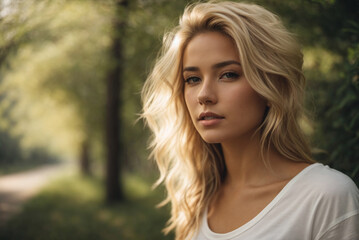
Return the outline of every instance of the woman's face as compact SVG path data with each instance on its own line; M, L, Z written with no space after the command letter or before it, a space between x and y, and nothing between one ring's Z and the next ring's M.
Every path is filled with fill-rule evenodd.
M247 80L244 76L237 50L232 40L223 34L216 32L207 32L196 35L188 44L185 49L183 59L183 78L185 82L184 93L185 102L194 125L201 136L207 143L223 143L246 139L252 135L262 122L266 106L266 101L252 89Z

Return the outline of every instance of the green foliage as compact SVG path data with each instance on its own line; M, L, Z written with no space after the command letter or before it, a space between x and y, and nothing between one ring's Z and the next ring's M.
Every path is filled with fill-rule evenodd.
M329 102L323 112L323 117L325 120L320 126L320 131L327 136L326 140L323 145L325 149L329 152L329 163L334 167L348 174L359 184L359 113L358 109L359 103L359 44L356 48L350 49L351 54L350 61L347 62L345 66L345 76L343 76L342 80L333 85L336 90L331 92L334 94L332 96L333 102Z
M103 204L103 194L102 183L96 180L83 178L72 176L61 179L53 183L38 195L25 205L23 212L10 221L7 225L0 230L0 239L15 240L21 239L34 240L61 240L65 239L88 240L103 240L124 239L128 240L167 239L173 239L173 236L164 236L161 231L168 217L168 209L156 209L155 206L162 197L160 188L152 193L149 183L144 179L137 176L127 175L125 183L126 190L129 197L128 201L123 203L109 206Z
M154 170L151 164L147 161L148 153L146 150L149 134L148 129L145 129L141 121L136 122L141 111L140 93L144 82L153 64L158 51L161 45L163 34L178 23L179 16L188 2L184 0L176 1L153 0L139 1L130 1L130 11L128 15L127 24L126 37L123 39L124 43L125 55L123 85L122 93L123 99L123 111L121 115L124 123L122 138L126 147L125 168L131 170L138 171L147 174Z
M330 31L338 33L337 41L341 41L341 45L337 47L334 51L338 50L342 57L335 62L326 74L313 78L314 81L309 83L311 95L315 96L317 120L315 124L315 131L313 137L313 142L324 151L320 151L317 155L318 160L322 161L347 174L353 178L355 182L359 185L359 116L358 108L359 104L359 48L358 42L359 38L359 24L353 20L359 16L354 17L349 14L346 20L338 29L334 28ZM338 7L338 11L345 9L349 6L355 7L350 11L359 11L359 4L351 3L347 6ZM340 48L346 45L346 53L342 54ZM338 5L339 1L332 4ZM341 12L343 18L345 12ZM317 67L312 70L318 70Z
M111 35L113 31L111 23L114 19L114 1L60 1L31 0L13 5L16 11L0 20L0 28L4 34L0 36L0 71L0 92L3 96L0 102L0 114L4 115L0 123L0 129L19 139L21 149L40 146L51 150L56 149L55 153L73 157L78 155L79 146L84 139L89 140L93 152L97 153L94 158L103 159L103 144L105 88L106 73L115 64L110 57ZM123 38L125 52L124 73L121 92L123 133L122 138L126 151L123 157L127 168L148 171L146 146L148 134L141 123L134 124L141 110L140 97L141 89L160 44L163 31L176 21L186 2L182 1L169 2L165 1L130 1L130 5L126 27Z
M33 1L21 1L15 6L13 13L5 16L0 25L3 31L0 40L0 57L5 60L0 66L0 73L1 77L0 88L1 99L0 104L0 113L3 117L0 122L0 128L15 137L20 138L21 149L39 147L49 150L55 154L67 157L77 157L79 146L84 139L98 145L102 136L105 90L104 78L110 63L108 56L108 47L110 43L110 21L113 14L109 0L98 3L91 1Z
M6 131L0 131L0 176L6 174L27 170L43 164L50 164L58 162L58 159L43 149L34 148L27 151L22 151L20 143L20 139L10 136Z
M107 71L113 64L108 52L111 41L114 1L65 1L27 0L25 5L18 4L18 10L12 15L0 19L0 29L3 34L0 37L0 87L2 94L0 101L0 129L11 137L18 140L20 150L34 142L40 142L45 148L60 147L62 153L70 150L73 155L82 139L91 138L93 150L101 153L105 94L104 79ZM295 0L291 1L273 0L254 0L248 2L254 2L264 6L279 15L290 30L295 32L302 44L305 58L304 67L308 82L308 109L318 115L307 126L316 147L323 149L328 153L316 155L320 161L327 162L349 174L355 174L357 156L353 147L357 145L357 117L354 105L357 92L352 79L356 77L354 57L358 49L352 46L358 42L358 0ZM176 25L185 5L192 1L137 0L130 2L126 29L123 33L123 41L125 52L124 71L122 93L123 110L121 114L123 125L123 133L122 140L127 148L124 156L126 169L146 172L153 170L146 161L147 155L146 149L148 133L140 122L134 124L141 109L140 91L161 44L161 39L164 32ZM347 52L350 47L352 57L348 60Z

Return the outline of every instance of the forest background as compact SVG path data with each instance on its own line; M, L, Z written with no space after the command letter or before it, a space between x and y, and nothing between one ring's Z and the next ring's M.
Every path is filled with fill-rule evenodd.
M86 178L74 176L55 183L29 203L20 214L3 229L4 239L41 239L41 232L52 232L50 239L116 239L119 235L124 239L165 239L160 232L168 216L168 208L156 211L153 206L163 198L163 192L161 188L153 192L150 187L158 173L152 161L148 159L147 143L150 134L141 121L136 121L141 110L140 91L160 47L164 32L175 26L185 6L192 1L138 0L129 1L101 0L2 0L0 7L0 176L47 164L65 161L75 163ZM359 2L355 0L247 0L261 5L276 13L301 42L304 56L304 71L307 79L306 102L309 118L302 120L302 126L312 143L315 159L348 174L359 186ZM140 231L141 225L149 225Z

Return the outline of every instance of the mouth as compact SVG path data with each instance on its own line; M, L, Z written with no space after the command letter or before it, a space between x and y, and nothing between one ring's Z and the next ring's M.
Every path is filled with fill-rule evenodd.
M220 119L224 119L224 117L214 113L210 112L203 112L203 114L202 112L198 118L199 121L207 120Z

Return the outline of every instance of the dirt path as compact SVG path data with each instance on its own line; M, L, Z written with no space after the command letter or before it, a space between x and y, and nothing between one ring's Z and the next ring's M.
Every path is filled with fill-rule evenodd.
M0 177L0 227L12 216L21 210L23 203L30 198L40 191L49 181L60 176L60 175L74 171L74 166L70 163L60 163L62 164L51 165L40 167L36 169L14 174L7 175Z

